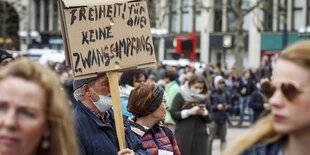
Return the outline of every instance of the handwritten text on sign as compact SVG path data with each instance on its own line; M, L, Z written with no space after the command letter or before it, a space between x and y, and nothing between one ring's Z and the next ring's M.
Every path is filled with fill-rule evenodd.
M115 65L117 65L121 68L127 68L134 67L140 64L154 62L154 49L151 36L147 10L145 2L136 2L132 3L118 3L107 5L97 5L86 7L71 8L65 10L66 22L68 33L71 52L72 67L75 74L86 74L91 73L95 70L105 71L112 70ZM142 59L136 57L144 57Z

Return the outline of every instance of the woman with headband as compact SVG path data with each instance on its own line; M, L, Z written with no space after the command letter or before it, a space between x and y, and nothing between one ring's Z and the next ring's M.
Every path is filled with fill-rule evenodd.
M166 99L164 94L164 90L159 86L153 84L151 85L147 85L143 84L132 90L129 99L127 109L135 116L129 117L129 122L131 129L137 136L141 141L146 149L148 155L154 155L166 153L169 154L180 155L180 152L173 134L171 130L165 126L160 122L165 120L166 110L168 107L166 103Z

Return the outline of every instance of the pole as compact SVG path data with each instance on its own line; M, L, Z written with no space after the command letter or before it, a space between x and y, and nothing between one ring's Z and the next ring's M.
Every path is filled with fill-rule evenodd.
M122 150L126 148L125 137L123 120L122 113L120 98L119 87L118 76L118 72L116 71L109 71L108 73L109 85L112 98L113 109L115 122L116 131L119 145L120 150Z
M32 4L32 0L28 0L28 21L27 36L26 42L27 46L27 51L29 54L29 50L31 45L31 33L30 35L31 31L31 18Z
M288 35L287 28L287 0L284 0L284 12L285 14L284 19L283 23L284 21L283 34L283 44L282 42L283 48L282 46L283 49L286 48L287 44L287 39Z

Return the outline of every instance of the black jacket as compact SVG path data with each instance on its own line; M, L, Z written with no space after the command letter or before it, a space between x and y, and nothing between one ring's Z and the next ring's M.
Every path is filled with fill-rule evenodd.
M230 108L231 110L231 97L228 92L221 90L213 90L210 97L211 103L211 105L215 122L220 123L224 123L228 120L229 112ZM216 107L220 104L224 104L223 105L228 107L228 109L226 110L220 110Z
M75 102L73 108L73 114L78 137L79 141L79 145L80 155L116 155L119 149L113 113L112 109L108 110L106 116L106 123L103 122L100 117L96 116L93 112L80 102ZM141 142L131 130L128 121L124 118L124 127L125 135L126 147L134 151L136 155L146 155L146 150Z

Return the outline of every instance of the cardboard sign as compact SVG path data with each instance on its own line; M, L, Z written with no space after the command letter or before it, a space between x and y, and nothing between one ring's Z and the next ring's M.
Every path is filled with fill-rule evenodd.
M130 68L139 68L155 64L155 53L150 28L149 19L146 1L144 0L131 1L123 0L60 0L59 6L62 25L62 29L67 65L72 67L74 78L85 78L101 72L113 71Z

